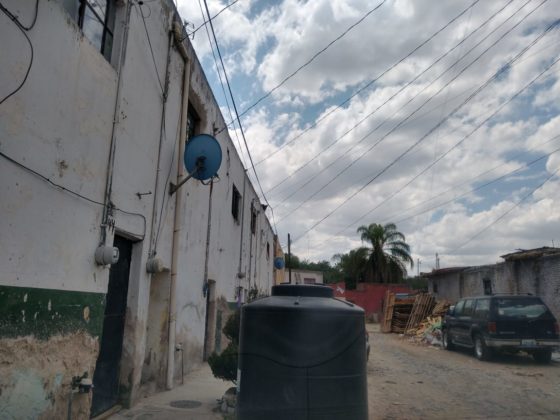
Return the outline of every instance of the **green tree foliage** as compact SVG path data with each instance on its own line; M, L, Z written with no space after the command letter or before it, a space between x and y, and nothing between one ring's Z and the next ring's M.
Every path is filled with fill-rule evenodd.
M362 247L350 251L345 254L335 254L332 259L336 262L336 266L339 272L341 273L346 285L346 289L355 289L358 282L362 282L365 280L364 276L366 272L368 259L368 248Z
M395 224L391 223L383 225L373 223L367 226L360 226L357 230L361 237L362 241L370 244L371 246L368 250L368 262L373 272L373 281L382 283L385 282L400 282L407 276L407 266L413 267L413 262L410 252L410 247L406 242L405 237L402 233L398 231Z

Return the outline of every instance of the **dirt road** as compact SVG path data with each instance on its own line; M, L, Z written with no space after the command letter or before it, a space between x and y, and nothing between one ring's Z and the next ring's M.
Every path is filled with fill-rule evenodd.
M437 348L414 344L394 334L380 334L377 325L368 325L372 345L368 369L369 411L370 419L533 419L560 419L560 363L556 361L549 365L539 365L526 355L501 356L490 362L481 362L474 358L468 349L450 352Z

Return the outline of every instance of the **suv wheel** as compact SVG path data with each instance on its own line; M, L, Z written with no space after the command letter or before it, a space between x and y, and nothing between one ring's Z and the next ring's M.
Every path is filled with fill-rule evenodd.
M535 351L533 354L533 358L534 358L536 362L546 364L551 362L551 359L552 353L551 349L545 349L547 350Z
M474 352L477 359L482 361L489 360L491 356L491 351L486 345L483 338L480 334L476 334L474 338Z
M449 350L453 350L454 346L448 334L448 330L446 329L444 329L442 333L442 344L444 349Z

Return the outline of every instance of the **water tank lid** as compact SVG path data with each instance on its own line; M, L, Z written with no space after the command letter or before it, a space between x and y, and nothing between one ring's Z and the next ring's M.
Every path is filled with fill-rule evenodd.
M272 296L290 296L313 297L333 298L333 289L327 286L319 285L307 285L281 284L272 287Z

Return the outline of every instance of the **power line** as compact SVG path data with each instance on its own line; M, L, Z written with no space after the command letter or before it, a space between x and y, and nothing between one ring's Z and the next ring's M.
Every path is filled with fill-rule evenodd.
M206 20L195 29L188 35L190 35L194 36L196 32L208 23L216 18L223 12L238 2L240 0L233 0L232 2L228 4L217 13L208 20ZM203 15L203 20L204 20L204 16Z
M278 153L286 147L300 138L306 133L317 126L329 116L351 101L355 97L370 87L378 80L412 55L421 48L428 43L434 38L462 16L481 0L475 0L473 3L452 19L404 56L362 87L356 91L350 96L341 102L335 107L319 118L297 135L282 145L276 150L257 162L257 166Z
M33 19L30 25L26 26L21 23L18 16L15 15L11 12L0 2L0 9L14 24L21 32L24 36L30 48L30 59L23 79L17 87L11 92L6 96L0 100L0 106L11 97L21 90L28 78L30 71L32 67L34 56L34 51L32 43L29 37L26 32L31 30L34 26L37 20L38 10L38 0L37 0L35 6L35 11Z
M460 199L474 192L478 191L496 183L504 179L513 174L529 167L535 164L560 151L560 147L551 152L541 156L531 161L524 164L509 172L483 184L475 188L473 188L453 198L423 210L414 214L398 220L394 224L398 224L411 219L418 216L447 205Z
M509 161L506 162L484 171L476 176L468 179L447 189L437 195L405 209L396 215L384 219L379 223L384 223L390 220L396 220L394 224L398 224L425 213L445 205L462 197L494 183L526 167L534 164L558 151L559 149L554 150L554 151L544 155L532 161L526 163L512 171L490 181L478 187L468 190L466 193L445 202L433 206L429 208L403 218L400 218L403 216L410 210L417 208L449 193L464 185L469 184L487 174L506 165ZM532 148L517 154L510 159L513 160L525 155L536 148ZM542 146L560 138L560 134L559 134L538 145ZM356 221L336 234L338 235L350 227L358 221Z
M69 194L93 204L105 207L104 203L97 201L65 187L53 181L49 178L44 175L17 161L4 153L0 151L0 156L1 156L13 164L30 173L36 176L45 182L58 189ZM142 240L145 236L146 230L146 220L145 216L139 213L132 212L121 209L111 204L110 203L110 207L115 210L123 213L140 217L143 219L144 231L142 235Z
M457 44L442 55L392 95L334 141L297 169L277 183L266 192L269 193L281 185L324 153L353 131L365 121L371 117L380 109L392 100L442 60L465 42L514 1L510 1L465 37ZM529 0L524 4L507 19L499 25L466 53L459 58L441 74L417 93L390 116L356 143L343 154L346 155L365 140L375 131L383 125L431 86L444 75L475 48L487 39L487 38L516 14L527 4L532 0ZM283 202L290 198L307 185L320 174L337 162L340 156L331 162L331 163L322 169L290 194L282 199Z
M493 112L458 142L441 155L408 181L401 187L395 191L387 198L381 202L372 209L368 211L355 221L349 227L363 219L380 207L385 204L411 184L417 179L424 174L450 153L461 145L466 140L469 138L485 124L493 118L507 105L519 96L519 95L530 87L541 77L555 64L560 60L558 57L553 63L548 66L545 70L540 73L521 89L503 103Z
M504 66L503 66L492 76L481 85L464 101L414 143L410 146L395 159L374 176L364 185L348 197L325 216L315 223L300 236L294 240L294 242L300 239L333 214L351 199L358 194L387 171L418 145L422 142L432 133L440 127L454 114L461 108L469 102L501 74L503 70L506 66L510 65L518 59L548 33L552 29L560 23L560 21L555 21L542 33ZM560 58L557 58L547 69L556 63ZM545 0L540 5L544 4Z
M165 91L163 86L161 80L156 62L150 38L142 8L142 4L138 3L142 20L150 51L153 63L157 77L158 83L161 89L162 93L162 95L165 95Z
M540 184L535 188L533 189L510 208L496 219L459 246L450 251L449 254L453 254L465 246L486 231L491 227L497 223L518 207L528 198L541 188L553 177L560 171L560 169L558 169L549 176Z
M325 189L357 162L389 136L402 126L423 107L466 71L470 67L525 20L548 0L544 0L513 26L504 33L488 47L444 85L434 94L432 95L412 112L384 135L375 143L367 149L341 170L325 184L312 194L308 196L298 205L279 220L282 220L292 214ZM482 85L478 88L464 101L427 133L388 166L386 167L364 186L348 199L350 199L359 193L368 185L380 176L385 172L432 133L436 130L456 112L490 84L493 80L497 78L503 69L514 62L553 28L557 25L557 21L548 27L539 37L527 46L513 59L500 69ZM378 129L384 122L365 136L366 137ZM447 72L451 67L444 71Z
M214 41L224 74L224 77L226 81L236 116L238 124L247 152L251 165L253 171L256 178L257 183L265 201L271 210L272 216L276 231L276 224L274 218L274 213L272 207L268 201L264 192L259 178L249 149L236 105L227 73L219 46L213 26L213 22L210 18L210 15L207 3L207 0L204 0L205 9L209 19L209 22Z
M231 120L234 120L229 102L227 96L219 67L210 36L207 25L205 28L216 69L216 72L218 76L228 111ZM245 164L245 158L243 150L239 136L236 130L234 128L234 132L238 145L243 164ZM201 0L198 1L203 19L204 21L204 12L202 6Z
M382 0L380 3L370 10L338 36L324 47L313 55L310 59L300 66L294 71L284 78L281 82L276 85L251 105L244 110L239 116L240 117L246 114L283 85L289 80L299 73L303 69L312 63L317 57L323 53L334 44L341 39L373 13L381 7L388 0ZM231 124L234 121L230 121L227 125Z

